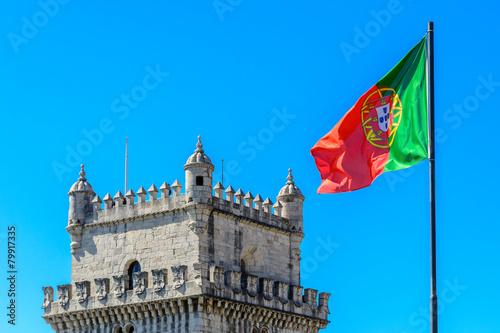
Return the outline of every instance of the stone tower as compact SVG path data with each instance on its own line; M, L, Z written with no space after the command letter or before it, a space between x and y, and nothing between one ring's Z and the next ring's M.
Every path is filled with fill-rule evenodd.
M135 194L131 189L124 196L119 190L113 198L109 193L101 200L86 180L83 164L79 179L69 191L70 206L67 230L71 239L72 268L71 283L57 286L57 301L54 301L54 289L44 286L43 318L58 333L200 332L282 333L303 332L317 332L329 323L327 319L329 294L300 286L300 245L303 238L303 207L304 197L294 182L290 168L285 187L280 190L275 204L269 199L235 190L230 185L227 189L219 182L212 188L214 167L199 138L196 149L185 164L185 192L181 193L182 184L176 179L172 185L163 182L159 191L154 184L147 191L141 186Z

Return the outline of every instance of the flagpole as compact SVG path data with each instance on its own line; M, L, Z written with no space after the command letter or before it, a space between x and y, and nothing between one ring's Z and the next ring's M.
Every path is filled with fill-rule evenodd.
M125 193L127 193L128 187L128 137L126 137L126 144L125 161Z
M431 329L431 333L438 333L438 312L437 305L438 303L436 287L436 211L435 188L435 146L434 133L435 129L434 116L434 35L433 22L428 22L428 55L429 81L429 155L429 170L430 192L430 227L431 277L431 304L430 309Z

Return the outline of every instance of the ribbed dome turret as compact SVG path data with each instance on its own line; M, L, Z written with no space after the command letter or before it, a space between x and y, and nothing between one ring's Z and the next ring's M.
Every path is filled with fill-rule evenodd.
M196 145L196 149L193 155L191 155L188 159L184 168L190 164L196 164L200 163L212 165L212 163L209 157L204 153L203 146L201 142L201 136L198 136L198 142Z
M77 182L74 183L70 189L69 193L67 194L70 194L74 192L86 192L90 194L95 195L95 193L92 187L87 181L85 177L86 174L84 170L84 166L82 163L81 168L81 170L79 174L80 176Z
M303 200L304 200L304 196L302 194L300 190L295 184L293 180L292 172L291 174L292 169L288 169L289 173L287 177L287 182L285 186L279 191L278 199L281 197L288 196L292 196L299 197Z
M212 174L214 170L214 166L208 156L204 153L203 146L201 142L201 136L198 136L198 140L194 154L190 156L184 166L185 176L185 193L187 202L210 203L212 198L212 191L213 183Z

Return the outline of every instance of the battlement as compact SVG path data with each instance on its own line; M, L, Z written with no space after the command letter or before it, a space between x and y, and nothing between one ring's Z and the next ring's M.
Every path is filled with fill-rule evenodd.
M125 322L132 320L174 316L180 314L197 312L210 313L224 313L225 315L242 316L248 320L255 320L254 315L275 318L282 318L291 323L301 323L310 326L324 328L327 323L329 293L320 293L316 290L293 285L263 277L247 274L217 266L212 266L204 270L208 275L203 276L202 281L186 281L186 266L179 266L145 272L134 273L134 282L133 289L127 290L124 275L77 282L73 285L57 285L57 301L54 301L54 289L50 287L43 287L44 301L42 307L45 312L43 318L57 330L76 328L91 324L95 325Z
M137 191L137 195L131 188L124 197L120 190L113 198L108 192L103 201L97 194L92 202L93 204L92 211L88 212L86 216L85 223L94 225L107 224L119 221L129 221L145 219L162 213L171 212L181 209L185 206L186 200L185 195L181 194L180 188L183 187L177 179L173 184L174 191L172 191L170 185L164 182L159 191L153 183L147 192L142 185ZM161 190L161 196L157 196Z
M212 204L214 208L222 212L253 221L268 226L288 231L298 231L291 228L289 219L282 217L282 204L278 201L274 204L268 197L264 201L259 194L254 198L251 192L244 193L240 188L235 192L231 185L225 192L226 196L224 199L222 193L223 189L222 184L218 183L214 188L215 194L212 199Z
M142 185L135 194L133 190L128 191L125 197L119 190L113 198L108 192L103 201L97 194L92 201L92 210L86 213L85 223L89 228L114 223L147 219L151 217L180 211L186 206L186 194L181 194L182 184L177 179L172 186L164 182L159 191L153 183L147 192ZM259 193L255 199L249 191L245 195L241 189L235 192L231 185L227 188L225 198L222 193L223 188L219 181L214 188L215 194L207 204L222 213L246 219L280 229L290 231L298 231L290 228L289 220L282 217L282 206L279 200L274 203L268 198L263 201ZM157 192L162 192L159 198Z
M194 154L189 157L184 167L186 179L185 193L181 195L182 184L176 179L172 185L165 182L157 189L154 183L147 191L141 186L136 193L130 189L124 196L120 190L112 197L110 193L106 194L103 199L94 193L92 186L87 181L83 164L78 181L72 186L69 193L70 199L70 206L67 230L72 237L72 254L79 247L79 236L84 225L92 228L102 225L146 219L157 214L166 214L170 212L178 212L193 204L207 205L218 211L234 216L287 231L302 232L302 202L304 198L293 180L290 168L286 184L279 192L275 204L267 197L264 201L259 193L255 198L250 191L245 193L239 188L236 192L231 185L227 189L219 182L212 188L213 184L212 173L214 169L210 159L204 152L200 136ZM199 223L193 227L198 231L205 226Z

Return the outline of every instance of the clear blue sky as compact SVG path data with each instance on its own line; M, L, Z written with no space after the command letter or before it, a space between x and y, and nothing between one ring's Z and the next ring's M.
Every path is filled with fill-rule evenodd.
M129 186L134 189L177 179L184 183L183 164L195 148L197 134L203 136L204 148L220 172L219 160L226 159L225 184L273 199L286 181L287 169L292 167L296 183L305 195L304 214L305 239L302 244L302 285L331 293L328 332L413 333L428 332L429 275L428 161L422 162L408 170L381 175L372 186L352 193L321 195L315 194L321 179L309 151L319 138L328 132L361 95L396 64L425 34L428 21L435 21L436 118L437 138L438 296L442 299L439 323L441 332L499 332L500 230L498 214L498 118L500 95L498 15L500 5L492 1L457 1L439 5L434 1L291 1L233 0L207 1L70 1L55 7L32 1L4 2L0 6L0 157L0 300L2 332L53 332L41 317L42 287L70 283L71 256L67 231L68 190L78 177L77 164L86 163L87 178L101 198L124 188L124 141L130 137ZM18 315L16 328L6 324L6 237L8 225L17 226ZM154 71L156 80L144 79Z

